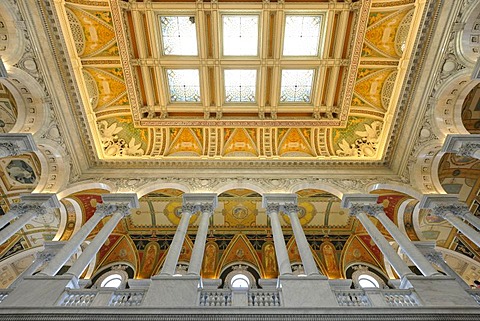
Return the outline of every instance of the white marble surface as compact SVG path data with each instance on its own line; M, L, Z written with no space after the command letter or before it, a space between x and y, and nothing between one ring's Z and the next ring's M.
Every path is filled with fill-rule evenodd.
M478 305L472 297L466 292L463 289L454 278L445 276L432 277L412 276L406 276L402 281L401 288L408 288L413 287L425 306L440 306L444 307L473 306L478 307Z
M54 277L44 276L31 276L25 278L1 304L4 306L15 307L54 307L60 297L64 292L66 287L74 287L75 282L73 276L58 276Z
M282 276L280 276L280 284L283 298L282 302L284 307L338 307L338 304L334 294L330 286L329 281L325 276L312 277Z
M143 307L194 307L197 305L198 289L200 282L200 276L154 276L152 278L151 285L146 293L145 298L142 304Z

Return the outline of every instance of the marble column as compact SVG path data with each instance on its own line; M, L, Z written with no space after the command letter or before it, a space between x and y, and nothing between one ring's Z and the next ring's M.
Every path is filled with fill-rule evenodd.
M63 242L45 242L43 251L36 252L34 256L34 260L30 266L21 273L9 287L10 288L14 288L26 277L33 275L41 266L50 261L61 248L65 243Z
M3 134L0 134L0 158L14 156L29 152L33 152L38 150L34 141L32 134L28 133L7 133Z
M32 219L40 215L46 214L51 208L59 208L60 204L55 194L49 194L35 193L33 194L25 194L21 196L21 203L12 205L12 210L17 219L0 231L0 245L6 241L21 229ZM3 218L2 222L0 225L5 226L13 215L7 213L8 216Z
M290 218L292 228L299 253L301 258L305 273L307 276L316 275L320 274L317 267L309 245L298 217L299 212L299 208L296 204L296 199L294 203L288 203L283 206L283 209Z
M448 134L441 151L448 153L455 153L460 156L466 156L478 159L480 159L480 134Z
M191 216L198 211L198 206L192 203L184 203L182 206L182 211L181 218L173 239L169 247L160 275L171 276L175 274L177 262L181 252Z
M97 204L95 212L93 216L69 239L67 244L65 245L42 271L40 274L45 275L54 276L64 265L78 250L81 245L91 232L104 217L113 215L118 208L118 204L106 202L104 199L102 203ZM101 198L105 199L105 196Z
M268 198L264 197L264 202L263 206L266 207L266 212L270 220L273 238L277 262L279 269L279 275L292 275L291 263L289 258L287 249L284 237L279 218L280 205L277 203L268 202Z
M443 255L435 249L435 242L413 242L417 247L427 259L431 263L436 265L442 269L447 275L453 277L460 285L463 289L468 290L472 288L465 282L460 275L455 272L447 263L444 259Z
M203 261L210 217L213 215L214 209L217 205L217 194L184 194L183 201L192 202L199 202L198 207L201 212L200 220L190 261L187 273L189 275L200 275L200 273Z
M475 225L477 222L476 218L472 219L473 215L469 213L467 208L458 203L458 197L455 195L449 195L445 194L441 195L430 195L425 195L419 203L420 208L431 209L433 214L443 218L449 222L463 234L478 246L480 247L480 233L457 216L463 216L468 221ZM465 215L467 211L470 215Z
M425 276L438 275L438 272L428 261L409 239L406 235L404 235L392 221L387 217L381 204L377 204L378 195L364 194L351 195L354 200L356 198L358 202L362 205L367 213L377 218L387 230L403 251Z
M368 218L367 214L368 208L363 208L367 205L360 203L351 202L348 195L345 195L342 200L342 207L350 209L350 214L358 219L382 253L386 259L399 276L401 278L407 275L413 274L413 273L404 261L400 257L391 245L377 228L373 222Z
M125 216L129 215L132 208L138 208L139 206L138 199L136 194L109 194L102 196L103 201L115 207L112 215L108 222L106 223L86 248L67 272L67 274L73 275L79 278L98 252L107 239L118 224Z

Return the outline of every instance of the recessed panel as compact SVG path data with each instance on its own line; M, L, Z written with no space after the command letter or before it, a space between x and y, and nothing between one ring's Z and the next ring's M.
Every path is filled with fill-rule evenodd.
M317 56L319 52L320 33L322 20L322 16L310 16L287 15L286 18L283 53L284 56Z
M314 71L313 69L297 70L288 69L282 70L281 87L281 92L280 101L283 102L307 102L307 103L311 101L312 87Z
M169 87L170 99L171 102L200 102L200 90L199 71L196 69L167 69L167 74Z
M225 102L256 102L256 86L257 70L225 70L224 74L225 78Z
M197 45L195 18L194 16L164 16L160 18L162 34L163 50L163 55L187 55L194 56L198 54Z
M258 53L258 15L222 15L223 31L223 55L228 56L256 56Z

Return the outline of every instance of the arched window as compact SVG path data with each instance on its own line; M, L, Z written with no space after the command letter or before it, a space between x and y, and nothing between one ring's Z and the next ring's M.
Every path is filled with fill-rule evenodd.
M231 280L230 282L231 288L249 288L250 286L250 282L249 278L245 275L241 273L237 273L239 274L234 275Z
M362 275L358 276L358 284L359 284L361 288L379 288L379 284L377 280L373 277L367 274L360 274Z
M123 280L122 276L120 274L116 273L115 274L111 274L106 277L101 283L100 287L106 287L117 288L122 284Z

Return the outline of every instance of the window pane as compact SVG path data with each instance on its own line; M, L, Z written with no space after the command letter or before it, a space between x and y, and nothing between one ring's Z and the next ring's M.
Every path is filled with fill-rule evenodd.
M169 86L170 92L170 102L200 102L200 90L199 75L199 71L195 69L190 70L169 69L167 72Z
M308 70L282 70L281 89L281 93L280 102L310 102L311 96L311 91L313 79L314 70L310 69Z
M321 22L322 16L309 16L287 15L286 17L283 56L314 56L318 55Z
M160 17L161 23L163 46L163 53L166 55L197 55L197 42L196 35L195 16L172 16L170 17Z
M256 88L256 80L257 70L225 70L225 102L255 102L256 98L255 96Z
M258 16L254 15L223 15L223 54L227 56L256 56L258 51L257 49L258 45Z

